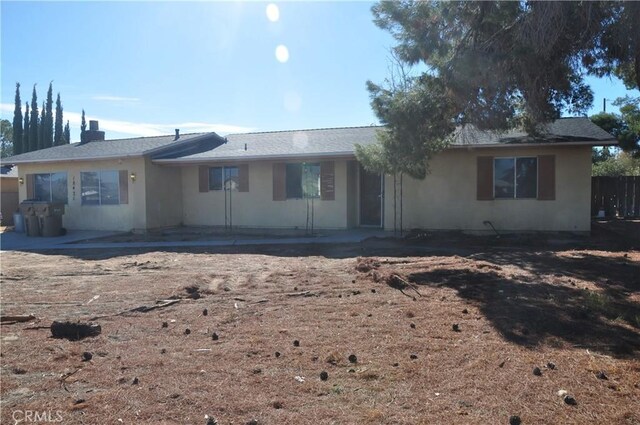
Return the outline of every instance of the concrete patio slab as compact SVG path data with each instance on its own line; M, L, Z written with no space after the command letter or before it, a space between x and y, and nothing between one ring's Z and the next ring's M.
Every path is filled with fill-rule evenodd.
M295 237L265 237L247 238L246 236L235 238L228 236L213 236L209 239L186 241L120 242L106 242L98 240L102 238L117 235L122 233L99 231L69 231L67 235L53 238L35 237L28 237L23 233L7 232L0 234L0 251L28 251L51 250L90 249L158 248L195 247L208 247L264 245L317 244L334 244L359 243L371 237L392 237L394 232L387 232L377 229L352 229L354 230L324 232L320 235ZM89 241L93 239L98 239L94 242Z

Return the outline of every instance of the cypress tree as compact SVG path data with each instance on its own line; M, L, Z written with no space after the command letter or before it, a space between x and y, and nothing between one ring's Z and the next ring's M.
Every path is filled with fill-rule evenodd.
M30 152L29 136L30 138L30 126L29 107L29 103L25 102L26 107L24 117L23 135L22 144L22 153Z
M60 98L60 93L57 94L56 105L55 121L54 136L54 146L58 146L63 144L63 136L64 138L63 129L63 110Z
M38 125L39 117L37 101L36 85L34 84L32 96L31 107L30 125L29 138L29 151L33 151L38 149Z
M23 135L23 119L21 106L20 89L20 84L16 83L15 101L15 105L13 123L13 151L14 155L21 154L23 151L22 147Z
M47 119L46 112L46 104L43 100L43 102L40 119L38 125L38 150L46 148L46 131L47 127L46 123Z
M81 143L84 143L85 140L84 140L86 128L87 126L86 124L85 113L84 109L82 109L81 124Z
M64 128L64 133L63 137L64 139L63 143L66 144L70 144L70 129L69 122L68 120Z
M44 135L43 143L43 147L46 148L53 146L53 110L52 85L51 81L47 92L46 107L46 111L44 115L44 127L43 131Z

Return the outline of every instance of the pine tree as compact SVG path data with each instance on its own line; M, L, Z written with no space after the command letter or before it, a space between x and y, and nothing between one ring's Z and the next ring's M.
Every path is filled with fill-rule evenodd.
M64 141L63 139L63 144L70 144L70 129L69 122L68 120L64 128L64 136L63 134Z
M54 132L54 146L58 146L63 144L63 136L64 138L63 129L63 110L60 98L60 94L58 93L56 101L55 125Z
M30 120L29 103L25 102L26 107L24 117L23 135L22 144L22 153L30 152L29 136L30 138Z
M23 151L22 147L23 135L23 119L21 106L20 89L20 84L16 83L15 101L15 105L13 123L13 155L21 154Z
M52 86L52 81L50 83L47 94L46 105L46 111L44 115L43 143L43 147L46 148L53 146L53 109Z
M47 103L43 102L42 106L40 119L38 123L38 150L46 148L46 131L47 127L46 123L47 119L46 112L46 104Z
M87 125L86 124L85 113L84 109L82 109L81 124L81 143L84 143L85 133Z
M31 107L30 125L29 138L29 151L34 151L38 149L38 125L39 117L37 101L36 85L34 84L32 96Z

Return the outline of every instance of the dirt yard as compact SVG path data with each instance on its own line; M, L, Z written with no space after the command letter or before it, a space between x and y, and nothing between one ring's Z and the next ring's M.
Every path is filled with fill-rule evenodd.
M454 246L438 247L375 240L358 246L309 246L149 252L108 250L37 253L2 252L2 316L34 314L36 321L1 325L1 422L11 424L28 412L45 412L66 424L170 423L206 425L205 414L222 424L508 424L519 416L522 424L640 424L640 251L568 247ZM52 338L49 326L53 320L92 320L103 328L101 335L76 341ZM168 299L180 300L172 305L145 312L132 310ZM84 352L91 353L91 360L82 361Z

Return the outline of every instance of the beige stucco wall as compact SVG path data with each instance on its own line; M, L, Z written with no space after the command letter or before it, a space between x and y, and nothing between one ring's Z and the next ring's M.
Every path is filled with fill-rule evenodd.
M145 163L146 177L145 181L146 189L146 224L149 229L181 225L183 218L182 187L182 174L180 169L175 167L162 166L152 163L150 159L146 159Z
M232 192L232 212L233 226L277 228L293 228L304 229L306 225L307 200L293 199L282 201L273 201L273 162L267 161L249 162L249 192ZM225 200L223 191L211 191L200 194L198 183L198 166L182 166L183 217L185 225L204 225L225 226ZM347 228L347 160L335 160L335 200L331 201L314 200L314 209L315 213L314 228ZM209 164L214 167L224 164Z
M584 232L590 230L590 204L591 148L586 146L568 147L548 148L455 149L440 153L430 163L431 173L422 181L405 177L403 187L403 228L408 229L415 228L449 230L491 231L483 222L489 220L500 231L577 231ZM556 155L556 200L545 201L518 199L482 201L476 200L477 165L476 158L480 155L503 156L535 156L542 155ZM393 179L389 175L385 180L385 228L393 230Z
M19 177L23 178L25 183L18 186L20 202L26 198L26 175L38 173L67 172L68 194L68 201L63 218L63 226L68 229L129 231L135 229L144 229L146 225L145 200L145 163L143 158L127 158L127 159L93 161L84 161L57 163L25 164L19 165ZM81 205L80 184L80 172L97 170L127 170L129 174L133 172L137 175L135 182L128 180L129 203L117 205Z

